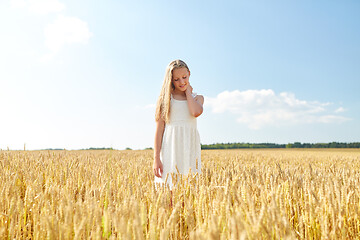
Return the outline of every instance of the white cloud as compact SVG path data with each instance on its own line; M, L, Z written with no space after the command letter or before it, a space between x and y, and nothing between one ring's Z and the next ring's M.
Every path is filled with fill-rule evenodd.
M156 104L147 104L147 106L146 104L144 108L146 109L150 109L154 110L156 108Z
M57 19L52 23L47 25L44 30L45 40L45 45L51 52L53 54L57 53L65 44L69 44L76 43L86 44L92 35L89 29L87 22L75 17L70 17L59 15Z
M10 0L10 5L15 8L23 8L27 9L30 13L42 15L44 15L55 12L60 12L65 9L65 5L61 3L57 0Z
M69 44L74 44L78 43L82 44L86 44L92 35L89 29L88 23L76 17L65 16L59 13L65 9L65 5L57 0L10 0L11 7L16 8L22 8L29 12L33 14L40 15L53 14L54 17L56 17L54 21L46 25L44 29L44 35L45 39L44 42L45 46L49 51L40 58L41 62L46 62L50 60L62 49L64 45Z
M346 110L346 109L342 107L340 107L334 111L336 112L334 113L339 113L347 111Z
M312 101L298 100L293 93L283 92L277 95L272 89L262 90L250 90L242 91L236 90L231 92L227 91L218 94L216 98L206 97L205 106L210 107L213 113L220 113L229 112L235 115L239 123L245 124L252 129L259 129L265 126L279 126L302 123L326 123L343 122L351 119L349 119L342 116L329 114L328 106L332 104L328 103L323 103Z
M26 7L27 3L25 0L10 0L10 3L11 7L16 8L22 8Z

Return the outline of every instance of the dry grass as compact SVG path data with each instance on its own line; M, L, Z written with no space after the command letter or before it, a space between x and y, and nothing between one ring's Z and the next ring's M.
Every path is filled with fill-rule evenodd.
M166 188L155 190L151 168L153 151L0 151L0 239L7 239L195 239L360 239L360 200L359 196L360 184L360 150L248 150L202 151L203 174L198 177L182 177L177 187L171 192Z

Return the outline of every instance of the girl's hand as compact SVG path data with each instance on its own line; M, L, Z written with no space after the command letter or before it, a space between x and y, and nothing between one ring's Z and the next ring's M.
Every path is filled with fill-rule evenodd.
M192 85L191 87L190 83L188 83L188 86L186 90L185 91L186 96L187 95L191 95L193 90Z
M163 173L163 165L161 161L159 160L154 160L153 168L154 174L157 177L161 178ZM160 175L159 173L160 171Z

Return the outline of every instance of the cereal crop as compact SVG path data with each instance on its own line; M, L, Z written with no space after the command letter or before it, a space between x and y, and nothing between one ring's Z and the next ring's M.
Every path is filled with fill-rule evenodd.
M284 149L282 150L212 150L202 151L202 174L198 175L191 174L184 176L170 175L178 184L170 191L168 187L154 186L152 168L153 150L97 150L69 151L65 150L53 151L0 151L0 239L7 239L360 239L360 150L339 149L305 150Z

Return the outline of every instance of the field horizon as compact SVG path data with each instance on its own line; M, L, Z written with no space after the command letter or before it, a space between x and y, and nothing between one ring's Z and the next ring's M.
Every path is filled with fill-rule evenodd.
M323 148L328 149L336 148L341 149L346 149L350 148L355 149L360 149L360 142L341 142L334 141L330 142L295 142L283 143L261 142L256 143L244 142L235 142L219 143L201 144L201 150L215 149L213 150L220 149L272 149L270 148L279 149L283 149L287 148L296 149L319 149ZM65 150L124 150L150 150L154 147L147 147L136 149L130 147L126 147L121 149L112 147L98 147L78 148L74 149L60 148L47 148L31 149L27 149L26 142L22 149L11 149L8 147L5 149L0 148L0 151L35 151L48 150L52 151Z

